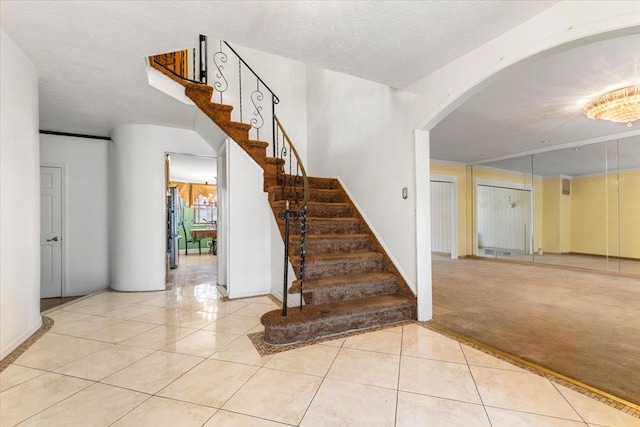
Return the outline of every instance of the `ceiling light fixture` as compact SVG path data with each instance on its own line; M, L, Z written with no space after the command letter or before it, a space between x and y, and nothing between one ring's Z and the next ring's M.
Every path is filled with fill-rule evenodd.
M616 89L597 96L593 98L584 106L583 113L592 119L608 120L619 123L626 123L629 127L633 121L640 119L640 84L636 84Z

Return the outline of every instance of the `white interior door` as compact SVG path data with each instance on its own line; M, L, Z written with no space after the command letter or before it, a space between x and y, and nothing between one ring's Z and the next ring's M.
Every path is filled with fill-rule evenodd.
M62 169L57 167L40 167L41 227L41 298L62 297Z
M437 252L450 254L452 251L452 235L451 230L453 217L451 207L452 202L451 197L451 190L452 184L448 182L431 181L431 238L432 252Z

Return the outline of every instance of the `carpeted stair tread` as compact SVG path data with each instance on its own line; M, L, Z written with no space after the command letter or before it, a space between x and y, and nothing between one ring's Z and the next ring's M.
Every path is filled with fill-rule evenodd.
M348 203L336 202L308 202L307 207L307 215L320 218L341 217L349 217L351 208ZM272 206L278 213L284 209L286 204L286 200L280 200L272 202Z
M308 217L306 224L307 237L318 234L324 235L333 234L343 234L345 237L351 234L361 234L361 220L353 217L336 218L330 217ZM290 232L292 234L299 234L299 224L295 223ZM284 220L278 218L277 222L280 228L284 231Z
M355 330L369 328L413 319L415 315L415 299L410 296L396 295L379 296L328 304L305 306L302 311L295 308L289 308L287 316L282 316L281 310L275 310L264 314L261 318L261 322L265 327L265 342L272 344L285 344L314 339L322 336L333 335Z
M310 197L310 201L321 202L342 202L343 196L341 191L337 189L315 188L310 188L309 191ZM274 201L282 200L279 197L286 197L290 194L297 193L300 198L303 196L303 190L302 186L292 187L294 186L286 186L284 187L277 185L268 188L267 192L272 196ZM284 189L284 195L282 194Z
M305 262L306 266L321 264L329 264L337 262L344 262L351 261L355 262L363 260L383 260L383 255L378 252L355 252L353 253L323 254L319 255L309 255L305 257ZM300 261L300 257L291 257L292 264L299 265Z
M269 146L269 143L264 141L258 140L253 140L250 139L244 143L251 147L266 148Z
M363 252L370 251L371 247L371 240L368 234L356 234L343 233L339 234L307 234L305 246L307 254L349 253L354 252ZM293 255L299 253L301 244L300 239L300 235L290 235L290 246L289 253Z
M391 273L385 272L374 272L372 273L368 273L349 275L334 276L310 280L306 280L304 283L304 292L312 292L316 290L331 287L374 282L386 280L395 280L395 276ZM288 293L299 293L299 280L293 281L293 283Z
M386 272L372 272L372 273L332 276L317 279L305 280L303 287L303 294L307 305L312 305L358 299L370 297L397 293L397 282L394 274ZM289 294L296 294L300 292L300 280L295 280L289 290Z
M359 234L350 234L339 233L335 234L306 234L306 242L308 243L311 241L321 241L326 240L326 241L347 239L352 240L369 240L369 235L361 233ZM290 235L290 242L292 243L300 241L300 235Z

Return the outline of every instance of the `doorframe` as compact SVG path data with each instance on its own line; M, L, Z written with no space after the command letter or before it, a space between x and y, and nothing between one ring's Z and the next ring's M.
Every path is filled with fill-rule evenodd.
M458 225L457 223L458 219L457 210L458 206L457 201L457 176L453 175L439 174L431 174L430 178L430 182L434 181L439 182L451 183L451 201L450 206L452 214L451 228L450 232L451 236L451 259L458 259Z
M49 162L41 162L39 166L44 167L57 168L61 169L61 250L61 278L62 282L61 287L61 297L68 297L68 246L66 243L67 238L66 231L68 227L68 220L67 213L68 209L67 202L67 166L65 163ZM42 213L40 207L39 212L39 218L41 218Z

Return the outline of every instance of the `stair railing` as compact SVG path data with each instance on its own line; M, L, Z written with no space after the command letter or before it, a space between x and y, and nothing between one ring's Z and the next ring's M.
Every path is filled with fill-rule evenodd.
M278 118L274 114L274 146L281 147L278 151L277 158L282 166L277 169L277 181L281 188L283 199L285 203L285 209L280 212L279 217L285 221L284 240L285 252L284 257L283 302L282 316L287 316L288 276L289 247L290 239L290 224L291 218L300 219L300 276L299 280L300 298L300 310L303 310L303 288L305 279L306 233L307 206L310 196L308 178L304 166L296 149Z
M213 74L209 76L215 91L213 97L213 101L234 106L232 114L237 121L250 124L256 140L268 140L271 135L273 157L277 157L277 148L275 144L276 138L275 134L276 130L275 125L272 120L265 120L264 112L270 107L265 104L270 103L271 117L275 116L275 107L280 101L274 92L242 57L225 41L219 39L217 51L212 55L214 69Z

